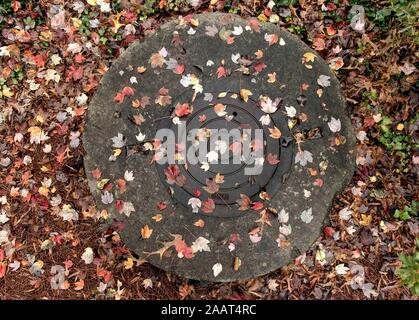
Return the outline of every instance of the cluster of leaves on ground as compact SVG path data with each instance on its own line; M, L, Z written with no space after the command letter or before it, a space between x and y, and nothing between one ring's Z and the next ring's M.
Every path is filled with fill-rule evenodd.
M416 240L419 232L417 213L418 190L417 183L419 157L417 153L418 103L418 34L415 18L417 3L406 0L374 1L280 0L273 1L128 0L112 1L106 0L46 1L0 0L0 184L0 298L4 298L145 299L167 298L290 299L404 299L418 293L418 265ZM281 270L260 278L226 284L213 284L185 280L161 271L136 259L122 243L117 233L102 229L100 221L106 213L97 211L89 191L83 165L83 148L81 140L88 103L104 73L125 48L174 16L211 11L236 13L277 24L295 34L317 51L332 67L341 81L358 142L357 168L351 184L337 198L331 210L331 218L323 234L309 251Z

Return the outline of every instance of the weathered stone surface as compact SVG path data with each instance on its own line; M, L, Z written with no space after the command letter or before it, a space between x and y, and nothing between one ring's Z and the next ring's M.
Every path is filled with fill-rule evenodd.
M299 39L271 24L243 20L238 16L223 14L204 14L194 16L192 21L176 20L166 24L158 31L129 47L112 66L101 82L88 111L88 118L83 138L84 147L86 151L85 166L91 190L99 208L108 210L110 223L115 219L123 222L123 228L119 232L124 242L140 257L163 269L189 278L213 281L227 281L252 278L279 268L306 251L319 235L334 196L348 183L353 173L355 137L349 119L345 114L345 104L338 81L323 60ZM193 213L191 209L175 202L167 191L168 184L161 180L152 159L154 153L141 151L145 142L152 140L161 122L170 115L176 101L193 104L192 97L197 88L182 86L181 81L188 74L195 75L202 87L202 93L197 93L196 102L206 93L237 93L240 102L240 89L249 89L252 93L251 99L257 103L260 95L282 99L277 111L271 115L275 124L280 123L282 136L278 143L289 137L290 162L281 157L287 153L281 152L279 167L288 166L273 182L280 184L269 201L262 201L258 194L251 198L253 202L263 202L263 210L238 211L237 206L230 206L234 214L230 217L220 217L215 214ZM126 171L133 171L134 181L126 181L126 192L118 186ZM209 241L207 251L196 251L199 236ZM114 147L112 139L122 133L125 142L123 147ZM134 88L134 95L126 88L122 103L115 101L116 94L124 92L123 87ZM142 238L140 230L146 226L153 230L149 238ZM137 106L143 97L149 97L151 103L143 108ZM161 96L170 97L173 102L161 107ZM133 123L132 118L141 115L145 120L139 126ZM98 168L102 173L99 179L95 179L90 172ZM97 188L101 179L110 179L104 189ZM220 66L230 71L229 75L219 77ZM115 149L121 149L114 162L109 160ZM140 131L146 137L140 144L136 137ZM167 249L161 257L157 251L166 245ZM155 68L149 63L168 61ZM205 201L209 196L202 190L200 198ZM204 222L203 228L194 225L199 219ZM257 50L263 51L263 57L255 58ZM323 137L312 138L318 130ZM219 263L222 267L221 273L213 272L219 268ZM130 202L135 210L129 214ZM145 73L136 68L146 67ZM242 59L236 62L238 53ZM165 209L157 204L165 203Z

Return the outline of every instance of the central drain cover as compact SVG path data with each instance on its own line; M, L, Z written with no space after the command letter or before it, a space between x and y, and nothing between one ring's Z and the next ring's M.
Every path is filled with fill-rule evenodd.
M222 217L231 217L244 214L236 204L245 195L251 199L257 197L262 191L272 197L278 191L285 173L290 169L292 160L292 140L290 136L282 137L282 133L289 132L286 121L281 114L265 114L253 99L242 100L239 93L229 92L216 92L195 96L191 113L181 119L185 123L181 127L171 116L160 120L159 130L168 128L168 132L173 132L177 142L183 137L184 145L175 154L180 155L182 150L188 150L192 155L185 153L181 158L181 164L168 164L156 165L161 179L168 188L175 199L185 207L190 207L188 203L192 197L198 197L202 194L208 194L207 205L199 209L198 213ZM281 138L273 138L268 127L261 124L260 120L262 116L267 116L272 126L278 128L281 133ZM173 105L182 106L191 101L192 97L181 96ZM242 154L247 145L249 149L247 156ZM205 156L211 153L212 157L210 160ZM198 158L201 150L201 159ZM164 145L168 141L162 141Z
M234 15L214 13L178 18L130 47L117 59L104 77L89 107L83 139L86 172L91 190L99 210L111 228L138 259L188 278L211 281L228 281L251 278L268 273L288 263L305 252L319 236L334 197L350 180L354 167L355 136L349 119L345 114L345 103L340 91L339 83L325 62L298 38L272 24L259 22L256 18L246 20Z

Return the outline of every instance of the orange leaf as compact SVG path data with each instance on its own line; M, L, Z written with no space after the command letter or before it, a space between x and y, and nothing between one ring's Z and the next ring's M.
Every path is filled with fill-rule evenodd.
M150 238L151 235L153 231L153 229L150 229L148 225L147 224L142 228L141 229L141 236L143 239L147 239Z
M270 137L272 137L274 139L278 139L280 138L282 134L280 130L276 127L272 128L268 128L270 133Z
M84 287L84 280L82 279L74 283L75 285L75 290L78 291L82 290Z
M205 224L204 220L200 219L198 220L193 224L197 227L203 228Z

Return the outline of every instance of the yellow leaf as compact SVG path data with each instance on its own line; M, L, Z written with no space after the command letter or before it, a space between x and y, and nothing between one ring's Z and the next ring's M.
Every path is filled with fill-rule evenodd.
M11 97L15 94L6 86L4 86L3 89L3 95L6 97Z
M242 101L248 102L249 96L253 95L251 94L253 93L249 90L245 89L241 89L240 92L240 97L244 100Z
M40 194L46 197L48 196L49 190L47 187L43 186L41 186L38 190L39 194Z
M313 62L314 62L315 56L314 54L310 52L306 52L303 56L302 61L302 63Z
M151 235L153 231L153 229L150 229L148 225L147 224L142 228L141 229L141 235L143 239L147 239L150 238Z
M95 6L97 4L97 0L87 0L87 3L93 6Z
M73 25L75 28L79 28L81 26L82 22L80 19L76 18L71 18Z
M104 211L103 209L100 213L100 217L105 220L107 220L109 215L108 216L108 211L104 209Z
M115 149L114 151L114 155L115 157L119 156L122 152L122 150L120 149Z
M45 164L47 165L44 165L39 169L43 172L47 172L51 170L51 165L49 164Z
M129 257L125 262L124 260L124 268L127 269L127 270L132 268L134 263L133 259Z
M361 214L361 219L360 224L363 226L369 226L372 220L372 215Z
M43 116L39 115L37 115L35 119L37 122L42 123L44 122L44 120Z
M237 257L234 257L233 268L234 271L237 272L241 265L241 259Z
M114 33L117 33L120 27L124 25L120 23L119 20L122 14L122 12L118 13L117 13L116 17L111 18L112 21L114 26L113 25L113 29L112 27Z
M265 14L261 13L258 17L259 20L264 22L268 21L268 19Z

